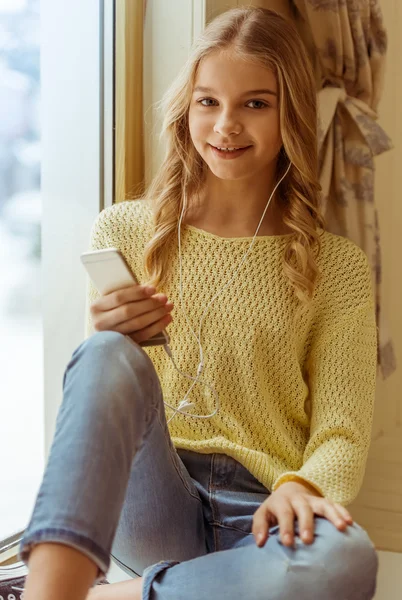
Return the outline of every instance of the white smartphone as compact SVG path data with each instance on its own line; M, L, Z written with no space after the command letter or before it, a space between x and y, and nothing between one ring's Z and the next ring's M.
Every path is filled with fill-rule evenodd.
M82 253L80 257L85 268L94 285L101 294L105 295L119 289L139 283L135 275L120 250L116 248L108 248ZM161 332L142 342L138 345L145 346L165 345L170 343L170 338L166 331L162 330Z

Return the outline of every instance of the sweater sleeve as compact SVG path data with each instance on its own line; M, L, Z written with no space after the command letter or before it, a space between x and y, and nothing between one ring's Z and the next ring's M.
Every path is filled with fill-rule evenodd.
M375 396L377 360L377 332L374 303L371 293L371 284L366 277L365 290L365 301L343 316L334 326L328 325L320 330L313 342L307 364L311 406L310 437L304 451L302 467L297 471L283 472L273 483L272 492L287 481L305 482L314 488L320 495L343 505L348 505L355 499L362 485L371 438ZM365 274L370 278L369 265L365 264Z

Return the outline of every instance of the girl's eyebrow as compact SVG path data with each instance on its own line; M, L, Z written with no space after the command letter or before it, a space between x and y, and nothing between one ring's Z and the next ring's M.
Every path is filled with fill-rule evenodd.
M257 90L250 90L246 92L245 92L241 95L244 96L255 94L270 94L276 96L278 95L273 91L269 89L259 89ZM198 92L211 93L216 94L216 93L213 89L206 87L200 86L198 86L194 88L193 93Z

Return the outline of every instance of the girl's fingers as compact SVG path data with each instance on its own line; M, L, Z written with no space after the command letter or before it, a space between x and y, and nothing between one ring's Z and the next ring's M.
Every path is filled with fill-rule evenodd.
M346 508L345 508L341 505L337 503L334 503L335 506L339 512L345 520L347 522L350 524L354 523L353 522L353 519L349 512L348 512Z
M123 288L118 289L108 294L102 295L99 297L92 303L91 308L93 307L94 312L103 312L115 309L123 304L130 302L148 299L151 293L146 291L146 286L142 286L134 283L133 285Z
M334 524L342 532L353 520L349 512L341 505L332 502L325 498L319 498L315 496L304 496L291 503L286 497L282 497L279 503L274 503L271 498L270 504L266 501L254 512L252 531L258 546L263 546L268 538L270 524L279 523L280 538L283 545L294 546L294 522L297 517L300 537L305 544L313 543L314 539L315 514L326 518Z
M297 518L300 538L306 544L311 544L314 540L314 527L315 523L314 518L315 514L325 517L335 525L339 530L344 531L350 522L351 517L346 509L340 505L333 503L327 499L309 496L302 499L298 499L292 504L292 508ZM287 515L281 517L282 507L279 512L280 534L282 543L288 546L294 544L293 526L293 522L290 533L289 520Z
M310 543L314 540L314 512L313 508L309 502L304 497L300 497L294 501L292 505L297 517L298 524L299 530L299 535L302 540L305 544Z
M322 516L326 518L330 521L339 529L344 529L346 525L346 522L342 514L338 511L336 507L332 502L327 499L321 499L320 497L319 501L314 504L314 512L318 515Z
M290 502L284 497L283 497L275 510L275 515L278 521L280 529L280 535L282 543L287 546L293 545L294 541L294 525L295 513L293 508Z
M252 532L255 538L257 545L260 546L264 545L268 537L269 525L270 527L271 512L267 507L266 503L262 503L253 516Z
M338 529L342 531L346 528L349 523L347 517L346 519L344 515L344 511L339 510L344 507L332 502L325 498L312 498L312 502L311 502L314 513L318 515L326 518L334 524ZM349 514L346 510L347 516Z
M150 326L129 335L129 337L139 344L149 339L155 335L159 333L173 320L171 315L166 315Z
M276 511L276 515L279 523L281 543L287 546L293 546L294 542L294 516L296 516L298 523L300 537L303 543L310 544L314 542L314 515L316 514L324 517L333 523L338 530L343 531L353 522L352 518L345 508L324 498L319 498L312 496L306 497L299 499L288 507L281 505Z

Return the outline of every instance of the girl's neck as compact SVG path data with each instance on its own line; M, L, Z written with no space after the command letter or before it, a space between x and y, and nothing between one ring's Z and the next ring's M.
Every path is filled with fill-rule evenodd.
M216 235L223 237L252 237L255 233L263 211L258 215L243 219L239 217L237 219L233 217L229 220L217 211L213 212L207 210L201 206L196 207L188 210L187 214L183 218L182 223L190 225ZM294 233L294 231L283 223L282 212L274 202L275 198L273 198L265 214L257 235L261 236L280 235Z
M253 237L257 228L258 224L257 222L253 230L238 226L218 226L212 222L210 223L198 220L183 219L182 224L187 224L218 236L227 238L242 237ZM281 226L275 226L270 223L266 224L263 222L258 230L257 237L262 236L273 236L284 235L294 233L294 230L293 230L282 223Z

